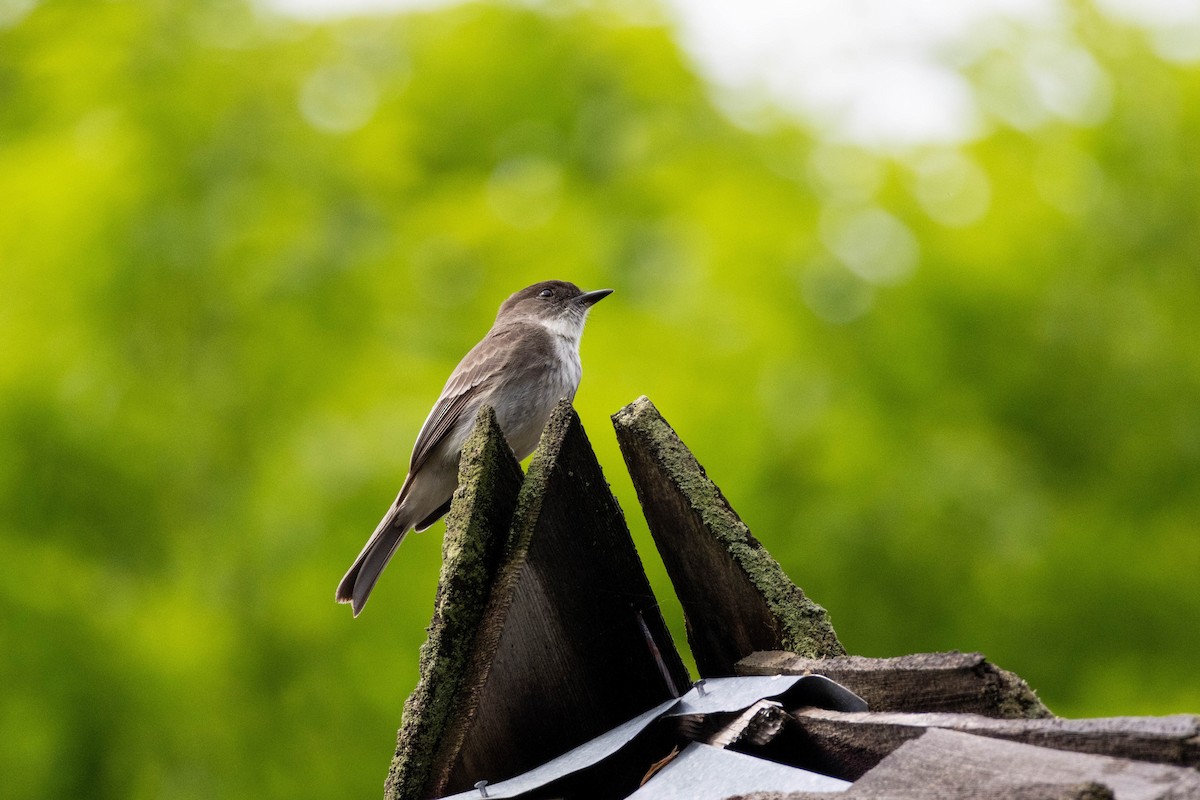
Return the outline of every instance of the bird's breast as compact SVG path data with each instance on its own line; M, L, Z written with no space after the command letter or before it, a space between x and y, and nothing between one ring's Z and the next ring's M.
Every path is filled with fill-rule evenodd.
M581 379L582 369L576 341L556 341L554 347L547 352L546 357L530 368L513 374L494 394L493 405L499 425L518 460L525 459L536 447L541 434L557 402L564 398L573 399ZM554 337L561 340L567 337Z

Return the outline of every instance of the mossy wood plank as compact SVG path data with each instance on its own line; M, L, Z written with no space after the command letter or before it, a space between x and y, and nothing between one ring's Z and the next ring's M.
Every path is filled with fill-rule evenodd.
M441 755L435 788L446 794L472 788L479 780L499 781L535 767L684 691L691 681L666 628L619 507L608 486L574 409L565 401L558 406L545 429L521 491L506 555L481 626L478 657L489 665L460 749Z
M391 800L419 800L435 793L432 783L440 755L458 749L477 700L482 668L477 653L477 633L503 554L522 479L521 469L498 427L492 408L481 408L474 429L464 446L459 465L459 481L446 522L442 564L433 618L420 655L420 678L417 686L406 702L396 750L385 786L385 796Z
M931 727L1035 745L1060 750L1182 766L1197 767L1200 718L1191 714L1165 717L1121 717L1097 719L996 719L972 714L875 712L849 713L816 709L802 709L791 717L805 736L809 757L814 759L809 768L848 780L855 780L904 743L920 736Z
M684 610L691 649L702 677L733 676L736 661L758 650L783 649L815 657L845 654L824 609L804 595L751 533L685 445L648 399L643 397L612 416L619 443L652 534Z
M822 659L813 659L786 652L758 652L750 655L736 665L738 675L820 674L843 685L864 699L872 711L935 712L969 713L998 718L1047 718L1053 716L1023 679L994 665L979 653L951 652L916 654L884 659L853 656Z

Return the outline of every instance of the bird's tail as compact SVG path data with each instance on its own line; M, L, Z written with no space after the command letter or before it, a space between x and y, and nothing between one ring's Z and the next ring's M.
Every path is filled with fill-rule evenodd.
M351 603L354 617L359 615L383 570L412 526L404 517L401 504L395 504L383 518L352 565L338 585L335 599L340 603Z

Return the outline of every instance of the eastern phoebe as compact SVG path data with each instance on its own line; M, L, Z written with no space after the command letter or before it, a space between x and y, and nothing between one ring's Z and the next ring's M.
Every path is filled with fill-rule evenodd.
M493 325L481 342L471 349L451 374L416 440L407 476L397 497L338 586L335 599L340 603L351 603L355 617L360 613L381 573L408 531L426 529L448 511L457 481L459 454L483 404L493 407L499 426L518 461L533 452L552 410L561 398L574 399L582 373L578 347L589 307L611 293L611 289L584 292L570 282L546 280L515 293L502 304Z

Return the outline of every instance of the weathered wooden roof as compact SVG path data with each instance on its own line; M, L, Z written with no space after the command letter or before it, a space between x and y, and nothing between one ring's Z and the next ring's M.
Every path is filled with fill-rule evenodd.
M693 684L662 619L622 514L572 407L564 401L550 419L527 475L523 477L488 408L482 411L460 461L460 480L447 521L436 608L420 658L420 682L406 704L386 789L389 800L443 797L689 798L739 796L761 799L843 796L847 798L1200 798L1200 716L1066 720L1053 717L1025 682L976 654L942 653L871 659L846 655L824 610L794 584L745 526L718 488L650 401L643 397L613 416L617 437L655 543L684 609L689 643L702 680Z
M447 520L442 569L429 640L422 649L420 682L405 707L396 755L387 781L388 798L428 797L459 791L482 779L496 780L528 770L686 690L691 681L668 633L617 502L611 494L574 410L564 402L550 420L524 481L489 409L483 412L462 454L459 485Z

